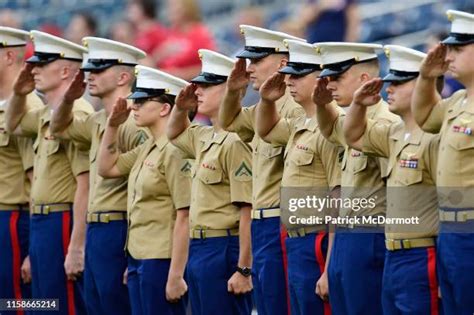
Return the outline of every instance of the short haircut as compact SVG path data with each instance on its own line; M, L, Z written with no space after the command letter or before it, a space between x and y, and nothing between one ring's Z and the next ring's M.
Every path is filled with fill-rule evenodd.
M371 77L375 77L379 76L380 72L380 67L378 59L373 59L373 60L362 62L354 65L353 68L356 68L360 73L364 72L368 73Z

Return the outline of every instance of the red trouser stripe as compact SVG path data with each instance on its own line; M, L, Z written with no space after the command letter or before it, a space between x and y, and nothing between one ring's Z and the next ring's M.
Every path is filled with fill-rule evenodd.
M431 248L427 248L427 257L428 259L427 266L429 283L431 299L431 315L438 315L438 285L436 273L436 252L434 247L429 247Z
M10 229L10 235L12 250L12 262L13 268L12 272L13 278L13 286L15 299L22 299L21 284L21 257L20 246L17 227L19 216L20 214L17 210L11 213L9 225ZM25 313L21 310L17 310L17 315L22 315Z
M286 226L281 225L280 230L280 240L282 252L285 277L286 291L288 314L289 315L291 315L290 294L289 293L288 272L288 268L287 255L286 245L285 241L287 236L287 231L285 227Z
M62 232L63 248L64 256L66 257L70 240L70 229L71 217L71 213L65 210L62 217ZM67 299L68 315L75 315L74 294L74 285L73 281L69 280L66 277Z
M320 232L319 234L318 232L315 241L315 249L316 259L320 269L320 274L324 273L326 260L325 259L322 249L322 243L324 239L324 237L328 234L325 232ZM330 305L328 302L324 302L324 315L330 315L331 313Z

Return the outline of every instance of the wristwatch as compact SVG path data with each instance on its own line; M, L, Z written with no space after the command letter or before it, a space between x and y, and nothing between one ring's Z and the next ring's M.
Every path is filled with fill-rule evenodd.
M241 267L237 266L236 270L241 274L246 277L249 277L251 274L251 268L247 267Z

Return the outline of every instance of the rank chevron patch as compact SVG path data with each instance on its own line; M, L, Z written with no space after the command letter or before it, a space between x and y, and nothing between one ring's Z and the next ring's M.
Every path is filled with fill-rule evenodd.
M242 162L241 164L235 172L235 176L237 177L242 176L252 176L252 172L250 168L249 168L245 162Z

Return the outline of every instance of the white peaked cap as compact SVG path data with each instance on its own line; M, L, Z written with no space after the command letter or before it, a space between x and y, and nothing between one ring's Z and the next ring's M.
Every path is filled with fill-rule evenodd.
M389 60L391 70L403 71L408 72L419 72L420 66L423 60L426 56L426 54L422 52L409 48L401 46L395 45L385 45L384 48L385 53Z
M229 76L232 70L236 60L233 59L217 52L205 49L199 49L198 52L201 60L202 66L201 72L214 74L222 76Z
M135 67L136 81L136 87L142 89L153 89L160 90L162 89L166 91L166 94L178 95L181 90L189 84L188 82L184 80L159 70L149 67L138 65Z
M9 27L1 26L0 27L0 47L21 46L22 46L26 45L29 38L30 33L26 31Z
M88 49L89 59L97 59L116 60L122 63L132 65L137 65L140 59L146 58L146 53L139 49L130 45L115 41L103 38L95 37L83 37L83 43Z
M30 36L34 44L34 51L41 53L60 54L61 58L68 59L74 59L80 61L82 60L84 52L87 52L87 49L82 46L56 36L43 32L33 30L30 32Z
M324 65L338 63L346 61L353 59L358 62L377 58L376 49L382 49L382 45L374 44L356 43L334 42L327 42L321 43L314 44L317 49L320 52Z
M444 44L449 45L464 45L474 43L474 14L469 13L460 11L453 10L449 10L445 13L447 13L448 18L451 22L451 31L449 35L443 42Z
M297 40L284 40L284 44L288 47L289 51L289 62L314 64L319 65L323 63L321 56L317 51L317 49L311 44Z

